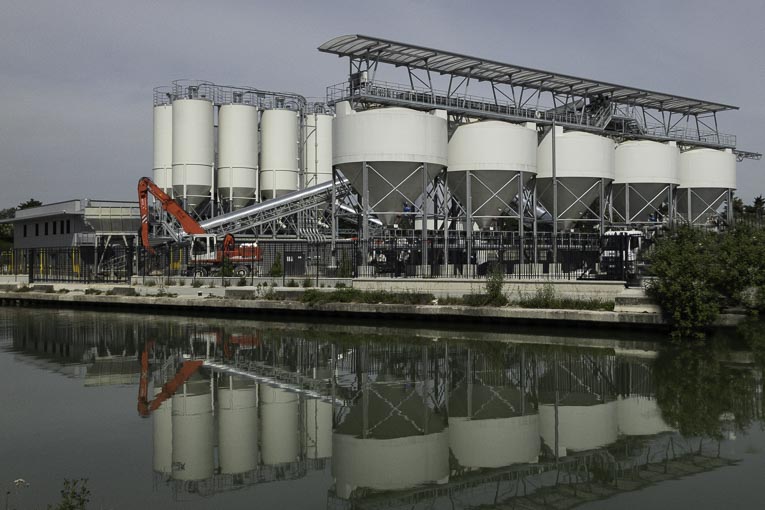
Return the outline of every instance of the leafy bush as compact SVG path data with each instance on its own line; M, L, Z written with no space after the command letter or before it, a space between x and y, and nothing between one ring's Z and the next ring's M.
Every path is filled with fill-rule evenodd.
M247 279L244 277L240 277L237 281L237 286L239 287L243 287L247 285Z
M303 280L302 285L305 288L309 288L313 286L313 281L308 277L307 277Z
M194 280L191 285L194 288L199 288L203 286L203 282L200 280Z
M269 271L269 275L273 277L281 277L283 274L282 260L282 256L281 252L277 252L273 263Z
M667 318L672 325L676 336L703 336L701 330L713 324L719 314L723 297L719 284L723 278L719 261L716 234L687 227L681 227L670 237L659 239L650 254L651 272L656 278L649 283L648 293L657 300Z
M504 284L504 272L503 267L499 264L494 264L488 274L486 281L486 294L488 297L488 304L496 306L502 306L506 305L508 301L503 292Z
M291 279L287 281L285 285L287 287L292 287L290 288L298 287L298 286L297 282L293 279Z

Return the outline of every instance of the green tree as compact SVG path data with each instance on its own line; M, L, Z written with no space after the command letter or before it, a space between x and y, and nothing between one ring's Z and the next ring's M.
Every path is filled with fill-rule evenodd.
M657 241L649 258L652 273L656 278L648 285L648 291L659 303L666 317L673 326L675 334L681 336L703 336L700 330L711 325L716 319L721 308L722 294L714 285L722 279L717 273L719 266L717 262L717 243L714 233L688 227L681 227L670 236L662 238Z
M22 202L17 206L16 210L21 210L38 207L42 206L43 204L42 202L33 198L30 198L30 199L24 202Z

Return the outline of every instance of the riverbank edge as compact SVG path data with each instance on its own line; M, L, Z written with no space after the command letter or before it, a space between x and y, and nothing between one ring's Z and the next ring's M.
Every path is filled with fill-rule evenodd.
M236 299L221 297L201 298L64 294L0 291L0 303L5 306L54 306L70 308L115 308L156 312L205 313L227 315L231 314L275 317L314 316L366 319L436 321L475 323L490 321L494 323L520 323L550 326L581 326L615 328L634 328L660 330L668 330L669 326L660 314L579 310L535 309L512 307L474 307L451 305L417 305L341 303L310 304L288 300ZM733 314L722 314L715 325L721 327L733 327L743 320L746 316Z

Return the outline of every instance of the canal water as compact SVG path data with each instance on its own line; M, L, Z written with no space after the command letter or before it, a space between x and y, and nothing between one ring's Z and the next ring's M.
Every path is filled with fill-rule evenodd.
M293 508L300 509L405 508L762 508L765 463L762 412L765 327L755 322L691 347L673 345L662 334L540 329L463 329L451 326L313 322L307 323L0 307L0 381L3 391L0 419L0 482L5 508L42 508L60 503L65 480L87 479L91 508Z

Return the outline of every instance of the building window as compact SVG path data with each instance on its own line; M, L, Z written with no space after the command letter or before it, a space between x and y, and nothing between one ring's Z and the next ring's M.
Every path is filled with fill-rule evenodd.
M48 226L48 222L45 222L44 225L44 234L46 237L49 233Z
M69 234L71 233L70 225L70 221L68 218L66 221L66 233Z
M52 234L55 235L57 234L57 223L58 222L54 221L52 223Z
M27 237L27 225L25 225L27 224L23 225L23 237Z
M35 226L35 236L39 236L39 223L36 223Z
M61 220L60 223L60 233L63 234L64 232L64 220Z

